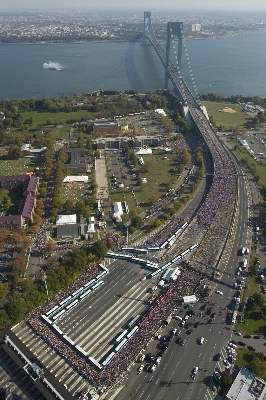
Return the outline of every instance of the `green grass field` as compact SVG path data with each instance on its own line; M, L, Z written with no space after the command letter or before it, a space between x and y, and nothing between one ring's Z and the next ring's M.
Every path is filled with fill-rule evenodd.
M0 174L1 176L8 175L19 174L23 174L25 173L33 170L38 166L33 159L25 158L21 158L17 160L10 160L6 159L7 152L5 150L1 150L0 153Z
M143 156L144 162L149 167L149 171L139 176L147 178L147 183L142 183L142 189L138 192L134 192L135 196L131 192L111 194L109 195L113 202L122 201L126 201L129 207L129 210L138 213L144 211L148 208L152 201L156 201L166 193L168 189L168 185L172 178L171 173L173 166L172 155L167 155L167 159L165 158L165 153L159 149L154 150L152 155ZM138 202L141 206L136 206Z
M80 110L76 112L68 112L70 113L62 112L55 113L49 112L45 112L29 111L22 114L24 120L31 118L33 119L33 123L29 130L23 130L16 128L11 128L9 134L23 134L28 136L34 133L37 129L38 125L42 125L46 124L49 119L53 121L53 124L59 124L63 126L54 133L56 138L68 139L70 130L70 124L66 122L69 120L74 120L84 118L88 120L97 118L97 113L94 113L83 110Z
M231 129L238 125L244 127L246 122L250 117L243 112L241 108L237 105L223 102L219 103L213 102L201 102L206 107L209 117L212 117L214 122L217 127L222 126L226 127L226 129ZM233 114L225 111L232 108L235 112Z

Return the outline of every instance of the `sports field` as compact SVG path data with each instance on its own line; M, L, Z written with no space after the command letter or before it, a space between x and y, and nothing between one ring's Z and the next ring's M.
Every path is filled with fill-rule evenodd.
M202 102L202 105L206 107L209 117L212 117L214 122L217 127L221 126L221 125L225 127L225 129L231 129L237 126L243 126L244 128L246 121L252 118L248 115L247 115L242 111L241 107L235 104L222 102L221 103L215 102Z

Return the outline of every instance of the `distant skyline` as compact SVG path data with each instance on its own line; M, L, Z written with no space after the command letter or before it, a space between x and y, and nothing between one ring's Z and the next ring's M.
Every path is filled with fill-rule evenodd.
M210 11L244 11L252 11L255 13L259 11L266 11L266 0L261 0L246 1L240 0L200 0L186 0L183 4L174 0L165 0L164 2L157 0L136 0L133 2L128 2L124 0L101 0L101 2L96 2L85 0L63 0L45 0L41 2L34 0L9 0L1 3L1 12L16 11L61 10L73 9L92 10L96 9L110 11L120 8L123 10L147 10L154 11L163 10L167 11L169 9L179 11Z

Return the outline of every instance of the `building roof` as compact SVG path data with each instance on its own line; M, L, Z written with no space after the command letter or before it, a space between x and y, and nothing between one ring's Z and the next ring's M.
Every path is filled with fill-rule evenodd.
M5 182L11 182L13 181L18 183L16 184L22 183L28 179L29 177L30 176L23 174L19 174L21 175L14 175L0 176L0 182L4 183Z
M21 146L21 151L30 151L31 149L31 144L30 143L26 143Z
M121 222L122 220L121 216L123 215L122 203L120 202L115 202L114 205L114 213L113 215L116 220L116 222Z
M58 225L57 228L57 237L75 237L80 236L80 224L74 224L70 223L72 224Z
M251 372L245 367L241 367L239 371L226 396L226 400L264 400L266 397L266 382Z
M22 201L19 207L18 214L24 216L22 217L32 219L32 213L34 209L36 200L36 197L31 195L27 195Z
M15 226L22 226L22 215L11 215L9 216L1 216L0 219L0 227L10 226L14 225Z
M25 189L25 190L29 192L33 192L35 193L37 189L39 181L39 178L35 176L30 176L28 180L27 185Z
M94 126L97 127L118 127L118 123L117 122L103 121L96 121L98 122L94 122Z
M133 151L136 153L134 154L139 155L143 155L152 154L152 149L148 148L145 149L141 148Z
M183 297L183 301L185 304L194 303L198 301L197 297L195 295L191 295L189 296L185 296Z
M63 225L72 224L76 224L76 214L71 214L73 215L57 215L56 220L56 225Z
M164 110L162 109L157 109L153 110L156 111L154 112L160 115L166 116L166 114Z
M89 223L88 226L87 233L95 233L95 230L94 223Z
M87 183L88 181L88 176L83 176L84 175L80 176L68 176L64 178L63 183L76 182L82 182Z

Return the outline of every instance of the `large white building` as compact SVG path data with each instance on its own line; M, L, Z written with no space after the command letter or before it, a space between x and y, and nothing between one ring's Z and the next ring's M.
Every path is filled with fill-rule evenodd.
M241 367L225 398L225 400L265 400L266 396L266 382L251 372L245 367Z
M192 24L192 29L191 27L192 32L200 32L201 30L201 24L195 23L196 24Z

